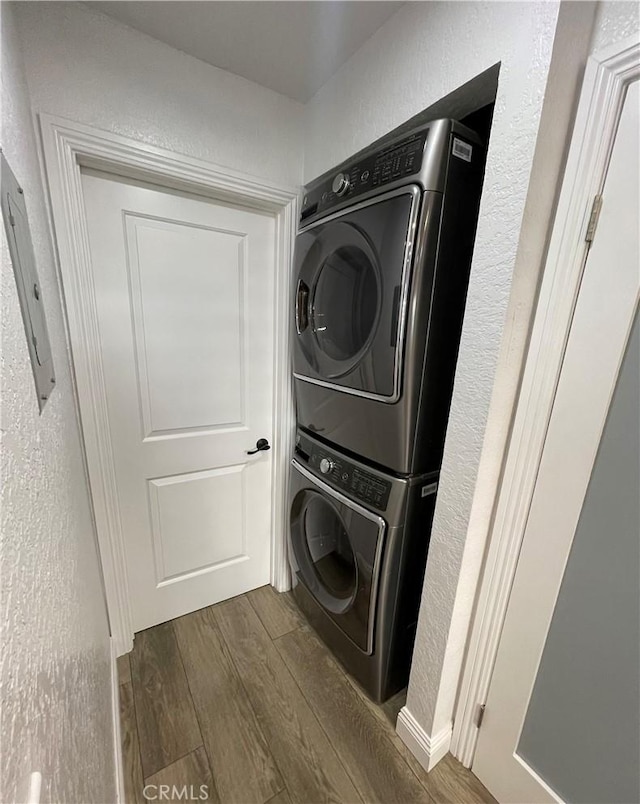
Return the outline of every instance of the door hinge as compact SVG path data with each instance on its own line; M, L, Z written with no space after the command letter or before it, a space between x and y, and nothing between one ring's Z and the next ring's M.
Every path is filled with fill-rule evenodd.
M585 241L588 243L592 243L594 238L603 201L602 196L598 194L594 197L589 220L585 237Z
M486 708L486 704L479 704L477 708L476 721L476 725L478 729L481 727L484 717Z

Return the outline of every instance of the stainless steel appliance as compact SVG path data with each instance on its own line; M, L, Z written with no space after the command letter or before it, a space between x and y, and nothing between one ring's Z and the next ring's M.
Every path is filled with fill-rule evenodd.
M438 120L346 163L306 187L295 251L295 330L293 363L298 426L355 455L400 474L437 471L440 465L464 309L484 164L484 150L475 134L452 120Z
M399 478L382 472L351 458L298 430L290 483L290 557L294 583L293 594L300 607L322 638L375 701L382 701L407 684L437 486L437 474Z

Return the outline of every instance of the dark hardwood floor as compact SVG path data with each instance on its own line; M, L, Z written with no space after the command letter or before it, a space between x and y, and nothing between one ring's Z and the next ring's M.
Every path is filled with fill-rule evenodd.
M477 779L449 755L427 775L395 733L395 720L405 696L399 695L381 707L374 704L340 666L298 612L289 595L279 595L268 586L136 634L133 653L119 659L121 723L127 804L144 802L144 785L176 785L176 801L186 786L193 799L230 804L310 804L317 802L379 802L383 804L468 804L495 801ZM156 786L147 790L151 796L159 794Z

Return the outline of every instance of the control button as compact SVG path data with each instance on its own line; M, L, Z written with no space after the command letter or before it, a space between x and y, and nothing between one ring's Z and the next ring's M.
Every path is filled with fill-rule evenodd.
M350 182L349 178L346 174L342 173L338 173L335 177L332 184L332 189L334 193L339 196L344 195L350 186Z
M369 179L370 173L367 169L361 174L360 178L361 182L365 182Z
M347 472L344 472L342 475L342 480L346 482L349 478L349 476Z
M323 203L324 202L326 201L328 197L328 193L327 192L323 192L321 199Z
M320 462L320 470L322 474L327 474L333 469L335 465L333 461L327 458L322 458Z

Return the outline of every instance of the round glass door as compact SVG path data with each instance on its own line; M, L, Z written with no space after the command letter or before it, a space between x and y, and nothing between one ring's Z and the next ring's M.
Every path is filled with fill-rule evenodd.
M352 365L361 355L373 334L380 304L377 272L371 259L361 248L351 245L346 245L336 249L324 260L317 277L311 306L313 330L319 347L330 359L339 363Z
M339 221L331 221L312 233L304 233L298 236L297 248L301 258L296 288L296 324L300 345L310 363L323 379L332 379L346 375L356 367L367 353L375 335L379 321L382 304L382 280L377 258L369 239L357 226ZM299 241L305 238L313 237L311 245Z
M327 498L316 492L304 491L299 495L292 511L293 548L300 569L309 588L324 607L336 613L343 613L351 606L358 589L358 572L356 560L345 524L337 509Z

